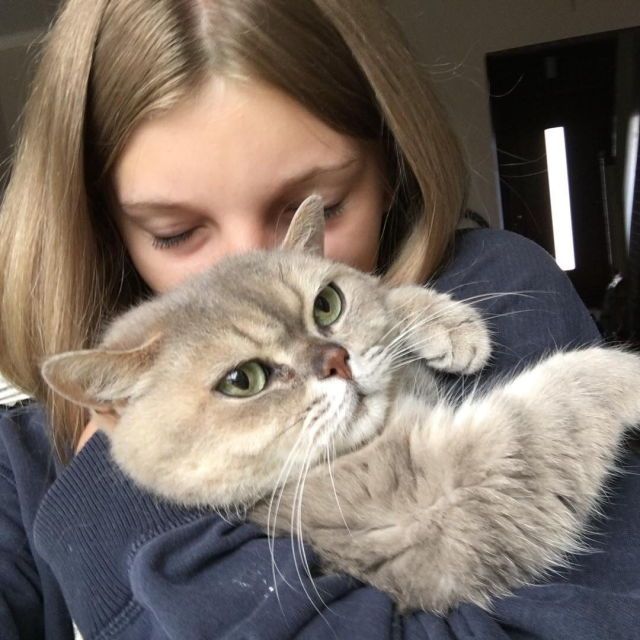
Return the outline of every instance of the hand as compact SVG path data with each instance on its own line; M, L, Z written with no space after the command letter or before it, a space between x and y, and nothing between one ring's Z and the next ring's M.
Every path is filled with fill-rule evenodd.
M94 434L99 429L109 432L116 426L118 417L115 411L105 411L103 412L93 411L91 419L85 427L76 445L75 454L77 455L84 446Z

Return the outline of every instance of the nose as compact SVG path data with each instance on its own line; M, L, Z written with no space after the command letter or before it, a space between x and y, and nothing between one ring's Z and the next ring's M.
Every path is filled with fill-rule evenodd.
M348 363L349 355L346 349L339 345L331 343L316 346L312 359L312 367L315 374L321 379L325 379L333 376L337 376L345 380L352 380L353 378L351 370Z
M274 236L269 226L260 221L244 221L238 216L237 221L232 228L227 230L227 240L225 244L225 255L232 255L244 253L252 250L270 248L274 246Z

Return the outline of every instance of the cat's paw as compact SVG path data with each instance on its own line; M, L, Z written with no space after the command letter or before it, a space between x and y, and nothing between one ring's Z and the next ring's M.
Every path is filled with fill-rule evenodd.
M470 374L479 371L486 363L490 354L490 341L488 329L480 314L470 305L454 302L439 305L440 309L436 311L433 322L429 323L427 329L432 336L431 341L431 352L425 354L428 364L435 368L454 373Z
M394 289L390 296L395 312L398 316L403 346L426 361L433 368L453 373L471 374L480 370L487 363L491 350L490 334L486 323L479 312L470 304L453 300L449 295L438 293L430 289L407 286Z

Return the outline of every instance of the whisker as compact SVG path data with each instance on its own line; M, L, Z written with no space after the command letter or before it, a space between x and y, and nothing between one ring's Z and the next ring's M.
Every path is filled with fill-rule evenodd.
M335 499L335 501L346 529L351 536L351 532L349 526L346 521L344 514L342 510L338 496L333 473L332 466L331 453L328 446L331 445L331 449L333 453L333 460L334 462L336 457L335 446L335 439L332 437L326 446L326 456L328 471L330 478Z
M272 567L272 577L274 584L274 589L279 603L280 601L276 572L287 586L293 589L292 585L288 581L286 577L277 566L275 555L275 542L277 522L277 515L282 495L293 466L294 455L304 439L304 434L301 434L291 451L282 469L286 469L286 473L281 483L276 484L271 497L267 517L267 535ZM278 489L280 489L273 520L271 518L274 497L278 493Z
M441 309L422 318L417 322L412 322L397 336L387 345L386 345L384 353L387 353L398 343L405 340L408 335L427 324L433 323L445 316L451 309Z
M304 547L302 523L302 511L304 488L311 463L310 455L309 456L302 471L298 503L297 502L296 525L296 534L299 554L306 574L308 577L320 602L326 607L327 605L322 598L314 582L308 562Z
M320 401L316 400L305 411L297 422L303 422L303 426L300 433L287 457L278 477L270 498L267 516L267 535L268 545L271 557L272 567L272 575L274 583L274 589L276 593L276 597L280 603L276 574L276 570L286 585L293 588L288 582L286 578L278 568L275 558L275 538L277 522L277 515L286 483L292 470L296 454L308 433L308 423L317 420L313 413L314 407L318 409L318 418L324 409L324 404L317 408ZM275 497L279 490L280 489L279 495L274 513L273 506ZM271 516L273 511L273 526L271 524Z
M428 323L434 322L444 316L451 308L472 303L484 302L507 296L516 296L534 299L533 294L542 292L522 290L523 291L489 293L472 296L459 300L452 299L449 306L445 306L445 308L421 318L420 323L412 322L415 317L428 311L428 308L415 311L394 324L378 341L380 341L387 337L391 332L404 323L408 325L385 347L388 349L396 343L405 339L408 334ZM495 314L490 318L500 317L506 314ZM484 319L486 316L479 311Z
M300 566L296 552L296 543L298 547L298 553L315 592L319 600L325 607L327 606L319 592L312 577L304 549L304 545L302 539L302 520L301 516L302 502L302 491L311 460L311 453L315 445L313 432L309 434L309 445L305 454L305 461L297 479L293 502L291 523L290 524L290 541L293 561L300 585L313 607L324 620L329 624L321 610L314 601L305 584L300 570ZM294 536L294 523L296 531Z

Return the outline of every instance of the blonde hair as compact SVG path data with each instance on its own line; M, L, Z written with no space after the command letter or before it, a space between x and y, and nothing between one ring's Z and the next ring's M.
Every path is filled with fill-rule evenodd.
M376 0L85 0L67 0L47 37L24 116L22 133L0 215L0 370L6 378L46 405L51 420L55 449L62 459L68 459L87 419L81 410L46 390L38 369L45 355L94 345L106 320L144 295L146 289L133 268L109 216L112 195L109 180L111 168L135 127L152 114L166 110L192 95L212 74L260 79L287 93L336 131L359 138L382 141L395 196L381 237L380 270L391 283L424 281L440 265L464 207L466 176L460 150L438 102L394 23Z

